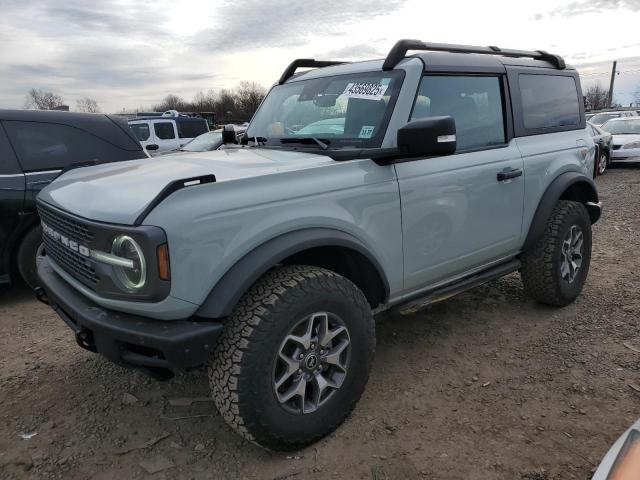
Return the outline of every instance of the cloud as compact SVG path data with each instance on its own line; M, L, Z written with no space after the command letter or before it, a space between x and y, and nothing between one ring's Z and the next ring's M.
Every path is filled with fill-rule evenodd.
M536 14L532 17L534 21L539 21L549 17L554 17L558 16L565 17L570 17L613 10L627 10L633 12L640 12L640 0L581 0L572 2L565 6L557 8L545 13L540 13Z
M246 0L239 6L238 2L226 0L217 7L218 23L197 37L198 45L211 49L221 49L228 52L249 49L259 49L263 47L286 47L299 46L315 36L324 36L331 35L340 36L348 33L349 27L365 20L369 21L382 15L388 14L401 6L404 2L400 0L316 0L312 2L285 0Z
M370 41L372 42L350 45L344 47L315 54L314 58L322 59L353 60L360 60L384 58L388 52L386 52L383 48L376 45L377 41Z

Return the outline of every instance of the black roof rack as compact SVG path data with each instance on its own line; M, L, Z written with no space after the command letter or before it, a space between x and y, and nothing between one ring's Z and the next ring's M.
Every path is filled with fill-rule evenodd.
M278 83L281 84L285 83L287 80L293 76L298 68L317 68L343 64L349 62L339 61L320 61L312 59L296 59L289 65L280 78Z
M548 53L542 50L534 51L503 49L493 46L486 47L448 44L434 43L427 43L422 41L404 39L398 41L392 48L387 56L383 65L383 71L392 70L405 56L408 50L435 51L440 51L456 53L473 53L495 55L500 55L508 57L525 57L549 62L559 69L565 69L566 65L564 60L561 56Z

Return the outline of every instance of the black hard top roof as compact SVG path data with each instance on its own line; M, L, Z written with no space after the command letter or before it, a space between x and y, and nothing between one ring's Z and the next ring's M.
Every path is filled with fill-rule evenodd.
M116 116L105 114L84 113L60 111L32 110L10 110L0 109L0 121L14 121L43 122L67 125L80 129L105 140L124 149L134 151L142 149L141 145L128 126L125 120Z

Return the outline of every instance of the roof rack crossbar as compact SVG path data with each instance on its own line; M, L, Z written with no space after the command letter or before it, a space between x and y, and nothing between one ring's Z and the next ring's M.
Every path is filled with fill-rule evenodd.
M296 59L291 63L283 73L278 82L280 84L284 83L295 74L298 68L318 68L348 63L343 61L321 61L313 59Z
M439 51L457 53L473 53L495 55L500 55L508 57L525 57L534 59L547 61L554 65L557 69L565 69L566 65L564 60L561 56L552 54L542 50L532 51L508 49L504 49L494 46L485 47L436 43L428 43L418 40L409 40L405 39L397 42L392 48L386 58L383 65L383 71L392 70L405 56L409 50L432 51Z

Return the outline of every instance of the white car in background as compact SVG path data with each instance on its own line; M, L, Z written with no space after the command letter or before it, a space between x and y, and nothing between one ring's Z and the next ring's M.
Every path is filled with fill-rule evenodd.
M619 118L640 117L636 111L627 110L622 111L615 111L601 112L597 113L587 120L597 126L601 126L608 121L614 119Z
M636 162L640 161L640 117L633 117L629 118L619 118L610 120L603 125L601 129L613 134L611 154L611 162Z

